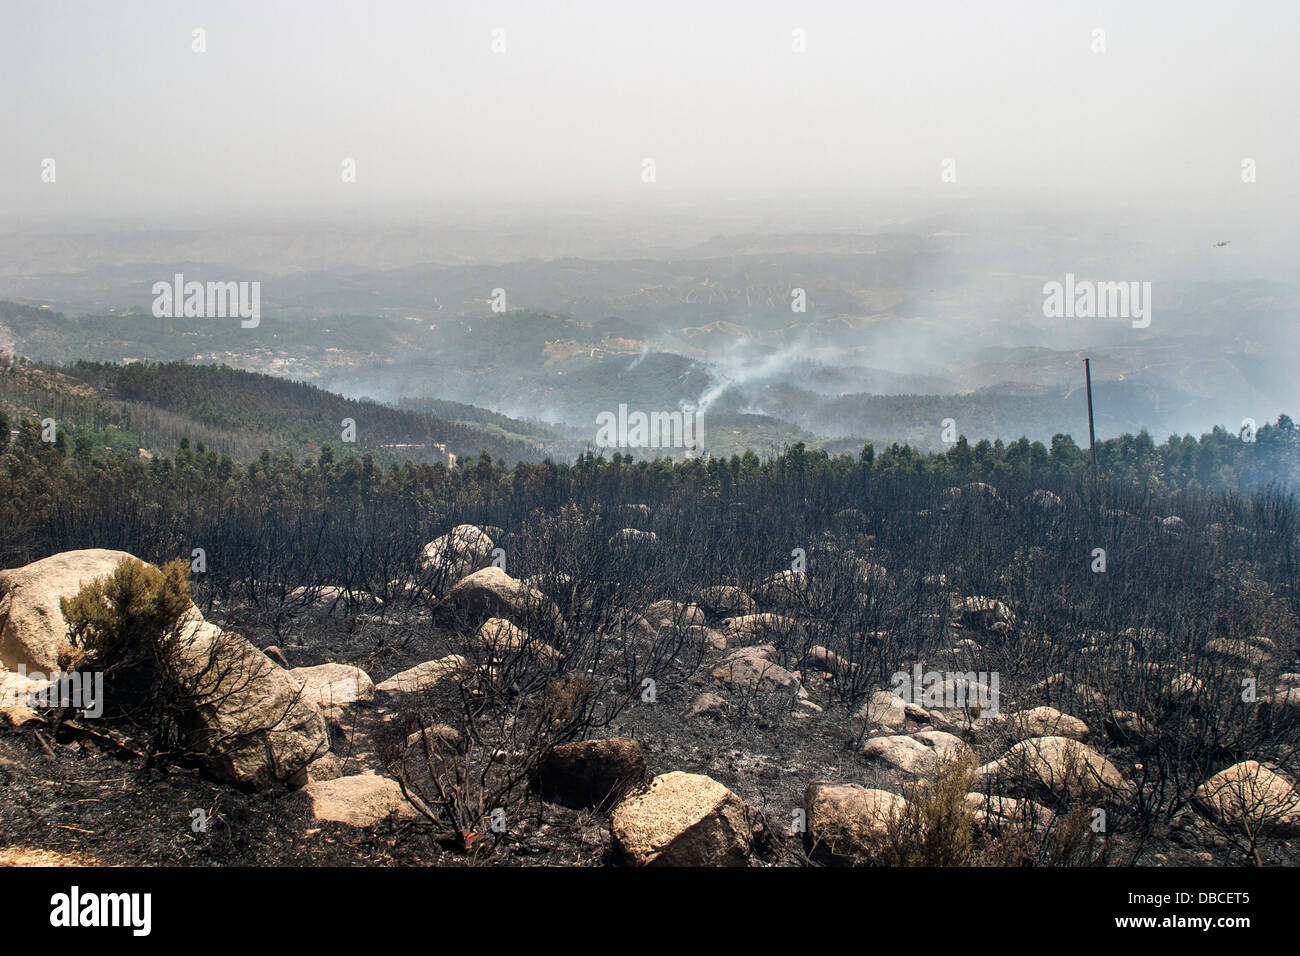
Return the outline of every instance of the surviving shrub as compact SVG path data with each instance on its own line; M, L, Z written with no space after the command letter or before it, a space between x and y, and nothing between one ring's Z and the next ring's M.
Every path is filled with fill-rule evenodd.
M965 797L974 784L975 759L972 752L964 748L954 754L940 757L935 777L908 793L906 806L889 824L890 864L902 866L965 866L971 852L974 827L974 814Z
M191 607L188 561L176 559L158 568L133 558L125 558L110 575L89 582L72 598L62 598L59 605L69 625L70 650L61 655L60 666L66 670L98 671L104 674L106 717L126 720L146 732L151 751L176 740L178 711L177 690L168 677L173 672L180 619Z

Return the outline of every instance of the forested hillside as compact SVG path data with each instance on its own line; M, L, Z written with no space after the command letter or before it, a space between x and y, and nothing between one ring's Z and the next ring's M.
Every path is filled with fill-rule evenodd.
M52 417L74 445L80 442L84 453L143 449L151 453L172 453L186 437L235 460L252 460L264 450L316 455L325 444L364 451L383 463L403 461L448 461L448 455L475 457L482 451L508 461L540 459L543 429L496 416L489 428L470 422L453 422L428 412L348 399L313 386L216 365L134 363L125 365L82 362L66 367L58 367L0 358L0 407L11 419ZM345 436L345 419L355 423L354 435Z

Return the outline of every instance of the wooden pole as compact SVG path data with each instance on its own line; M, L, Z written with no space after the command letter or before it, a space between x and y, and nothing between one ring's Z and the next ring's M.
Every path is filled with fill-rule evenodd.
M1091 463L1094 473L1097 467L1093 401L1090 368L1090 359L1084 358L1085 369L1088 413Z

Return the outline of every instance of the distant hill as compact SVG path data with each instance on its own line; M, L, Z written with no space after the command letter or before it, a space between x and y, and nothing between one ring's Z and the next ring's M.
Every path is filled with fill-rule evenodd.
M151 452L171 453L183 437L202 442L210 449L238 460L250 460L265 450L315 456L328 443L341 454L351 451L371 453L381 463L406 461L447 462L449 455L474 459L483 451L507 463L542 460L544 434L538 427L497 416L483 426L450 421L425 411L348 398L308 385L219 365L134 363L128 365L86 362L60 368L17 360L0 369L0 406L12 419L52 417L65 429L95 437L91 442L116 451L137 446ZM344 419L355 422L355 444L343 441Z

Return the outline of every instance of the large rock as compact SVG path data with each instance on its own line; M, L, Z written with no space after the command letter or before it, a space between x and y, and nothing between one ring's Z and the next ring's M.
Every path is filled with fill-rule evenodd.
M1245 668L1260 668L1268 660L1269 652L1267 648L1251 641L1243 640L1236 641L1225 638L1216 638L1206 643L1205 649L1208 654L1219 658L1229 665Z
M554 648L543 642L531 639L525 630L502 618L491 618L483 624L475 634L474 643L494 658L506 658L521 654L528 655L548 661L557 659L560 655Z
M1197 808L1225 828L1258 834L1267 833L1288 836L1300 835L1300 795L1287 778L1254 760L1249 760L1234 765L1216 774L1195 791L1194 798Z
M1059 736L1081 741L1089 736L1089 728L1084 721L1047 706L1041 706L1004 716L1000 723L1012 736L1017 741L1038 737Z
M628 796L614 810L611 827L615 843L628 864L640 866L746 866L752 845L751 815L748 807L729 789L707 776L680 772L672 772L656 777L645 791Z
M1204 683L1200 678L1188 673L1178 673L1169 678L1166 688L1171 697L1180 700L1189 700L1194 702L1203 695Z
M958 622L964 627L983 632L992 632L1013 626L1015 622L1015 615L1008 606L1000 601L981 596L972 596L957 602L956 609Z
M799 675L771 661L770 657L775 654L775 648L768 644L742 648L723 659L711 672L713 680L734 690L752 692L764 684L772 688L789 690L800 698L806 696Z
M390 677L375 687L377 693L389 695L414 694L428 690L441 681L453 677L467 666L467 659L459 655L449 655L442 658L421 663Z
M398 783L392 779L371 774L360 774L308 783L301 792L310 803L313 817L318 822L334 822L356 827L370 827L394 815L401 820L417 817L417 812L405 798Z
M727 645L726 638L721 632L705 626L694 625L685 629L683 636L687 647L702 647L707 650L722 651L726 649Z
M888 856L891 825L900 817L906 806L904 798L888 791L818 781L811 784L805 792L806 840L810 856L822 864L838 866L860 866L884 863Z
M832 651L820 645L815 645L809 649L805 659L806 664L829 674L846 673L856 670L860 665L856 662L848 662Z
M486 532L473 525L463 524L455 527L449 533L425 544L420 563L422 572L448 582L458 581L484 565L490 560L495 545Z
M1281 728L1290 727L1300 722L1300 687L1282 683L1275 694L1261 697L1259 703L1261 719L1274 722ZM1290 677L1284 673L1283 677Z
M933 749L939 758L946 758L955 756L965 745L961 738L953 734L940 730L931 729L918 732L912 735L914 739Z
M1027 830L1043 830L1049 828L1055 820L1055 814L1048 808L1031 800L991 796L977 791L965 794L965 802L972 812L975 827L981 831L996 833L1008 828Z
M304 694L303 685L244 638L207 622L192 604L177 623L168 647L170 667L163 677L181 710L180 718L188 746L203 757L206 769L216 778L249 788L306 782L308 765L329 751L326 725L314 698ZM97 549L56 555L14 571L0 573L0 631L7 654L31 669L54 669L66 644L66 623L59 608L59 597L73 597L86 582L112 574L122 560L134 557L124 552Z
M928 730L909 736L898 735L870 738L864 744L861 752L867 759L881 761L909 774L926 775L934 773L938 766L939 759L956 753L962 746L962 741L953 734L936 730Z
M986 483L980 482L974 482L958 487L951 487L944 492L945 505L943 510L949 510L956 507L995 507L999 509L1005 508L1005 501L994 487Z
M1088 685L1073 680L1063 673L1058 672L1037 682L1028 689L1027 697L1044 697L1049 700L1074 702L1084 707L1091 707L1102 710L1109 706L1105 695Z
M557 627L561 619L557 606L545 594L511 577L498 567L488 567L466 576L453 586L438 609L439 622L449 625L476 629L490 618L503 618L521 626L528 626L533 622L546 621Z
M326 753L308 765L307 770L307 783L336 779L342 776L343 763L334 753Z
M671 627L687 628L706 625L706 615L696 604L683 604L669 600L660 600L647 607L644 617L653 626L661 630Z
M73 598L84 585L98 578L111 575L121 560L134 557L120 550L89 549L59 553L16 569L0 571L0 662L15 671L21 663L30 671L48 673L58 669L60 652L71 649L67 637L68 625L60 609L60 598Z
M16 728L42 720L32 705L40 706L57 695L58 691L49 679L34 679L25 675L0 670L0 719L5 725ZM0 757L0 766L5 762Z
M869 724L869 728L900 729L910 720L916 723L929 723L933 716L919 705L906 701L891 691L880 690L873 693L854 714L855 719L864 720Z
M597 807L619 799L632 787L643 782L646 774L646 763L638 741L626 738L612 738L599 740L581 741L556 746L539 767L536 783L539 793L547 800L574 808Z
M705 715L712 716L725 716L728 706L726 699L715 693L705 692L698 696L687 715L687 719Z
M1115 765L1085 744L1060 736L1049 736L1029 739L1018 743L999 759L984 765L976 771L977 789L989 791L991 785L1028 793L1044 790L1061 797L1115 795L1128 791L1129 785Z
M174 675L185 699L194 707L187 720L192 745L204 755L205 768L219 779L250 788L288 783L298 785L306 781L306 767L329 750L326 724L314 699L304 694L303 685L242 637L202 620L195 610L179 627Z
M1182 518L1176 515L1172 515L1159 520L1159 524L1165 532L1175 534L1184 534L1188 529L1188 523Z
M411 733L406 738L406 754L414 753L424 756L428 753L443 755L455 753L463 754L467 747L467 742L459 730L447 723L437 723Z
M622 646L642 644L650 647L658 640L660 632L651 622L636 612L621 608L615 609L602 620L600 626L607 638Z
M325 708L329 708L371 701L375 693L375 687L369 676L359 667L337 663L327 663L311 667L295 668L287 672L302 684L304 696Z
M871 738L864 743L861 752L868 759L885 763L906 773L922 775L931 773L935 769L937 758L934 749L908 736L897 735Z
M0 671L0 705L5 707L28 706L33 703L40 704L49 699L57 697L59 693L57 689L52 691L53 682L44 676L38 677L7 671Z
M1116 744L1130 746L1140 751L1146 750L1158 741L1158 731L1152 724L1136 712L1115 710L1110 712L1104 720L1104 728L1109 739Z
M958 714L968 715L974 719L990 721L998 716L1000 704L1000 685L996 688L979 680L976 672L967 672L911 688L912 701L931 711L942 711L954 717Z
M799 606L807 592L808 583L806 572L789 570L775 574L757 587L752 595L759 604L779 609L787 609Z
M758 613L728 618L720 624L720 630L729 645L750 644L762 642L784 643L799 630L799 625L793 619L772 613Z
M728 585L720 585L703 589L700 593L698 603L711 618L747 615L757 611L757 607L753 599L739 587Z

